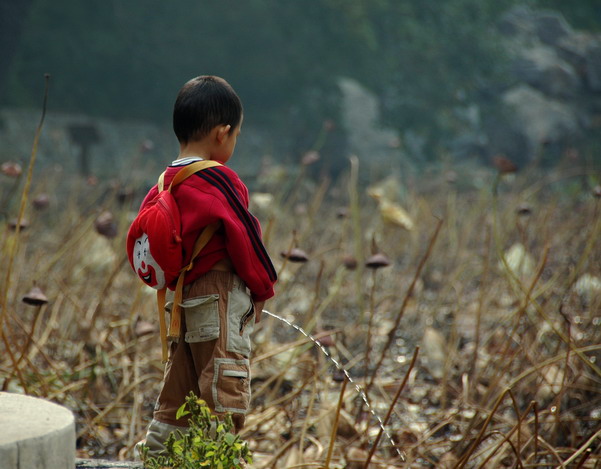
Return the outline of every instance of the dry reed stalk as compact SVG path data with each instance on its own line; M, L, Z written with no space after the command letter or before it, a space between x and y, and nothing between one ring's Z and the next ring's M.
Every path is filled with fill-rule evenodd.
M299 365L305 362L312 364L314 363L312 359L307 358L293 362L294 357L290 357L285 366L281 367L279 372L274 374L262 384L260 388L253 393L253 397L261 397L271 386L272 388L266 399L266 403L273 405L273 400L275 395L280 387L287 372L294 365Z
M576 460L582 453L590 449L591 445L593 444L596 439L601 439L601 429L599 429L582 445L580 447L576 452L565 461L563 461L562 467L570 464ZM579 465L580 467L587 459L583 458Z
M28 388L20 369L17 363L4 329L4 325L8 304L8 294L11 279L14 260L17 250L18 252L19 237L21 230L21 223L23 219L31 183L33 171L37 155L39 140L46 113L50 75L45 73L45 83L44 94L41 117L35 132L26 179L20 202L15 231L13 236L14 242L11 244L5 278L2 293L2 300L0 312L0 334L5 346L5 349L13 365L13 369L16 374L23 389L28 393Z
M26 341L21 350L20 355L17 361L16 366L18 366L28 352L31 345L34 340L33 338L35 331L36 326L40 316L43 309L45 309L45 305L40 305L35 308L34 317L32 322L31 327L27 334Z
M76 227L73 234L69 234L60 242L60 247L48 260L44 259L45 263L34 272L33 280L38 280L45 277L55 267L59 261L64 260L66 256L69 252L74 252L77 245L85 236L89 235L89 233L94 224L95 217L89 217L83 222L79 222Z
M463 454L453 469L462 469L469 460L471 456L484 437L484 433L491 421L494 415L505 398L507 394L511 392L510 388L505 390L497 399L487 418L486 418L478 435L474 440L469 446L465 454Z
M389 349L394 339L401 320L403 316L420 274L424 266L432 251L437 238L443 223L442 219L439 218L434 232L430 239L428 246L424 255L421 259L419 263L411 283L406 293L402 304L399 311L396 316L394 324L389 331L387 337L387 342L383 348L379 359L374 369L371 374L370 378L365 390L366 396L371 387Z
M2 309L0 312L0 328L2 325L7 306L7 298L12 272L14 257L18 249L19 236L21 231L21 223L24 217L25 209L27 203L33 172L33 168L35 164L36 160L39 141L46 113L48 96L50 74L44 74L45 83L41 117L35 132L26 179L20 202L20 205L17 218L14 236L15 243L10 248L8 263L6 269L6 273L4 287L2 293Z
M324 469L329 469L330 464L337 432L340 415L340 413L344 399L344 395L348 381L347 379L343 379L338 402L336 410L334 422L332 428L328 450L324 466Z
M313 341L309 338L303 338L291 343L282 345L276 349L265 353L252 359L253 364L273 357L279 354L300 346L305 345ZM334 329L315 334L313 338L317 340L321 338L339 333L342 329Z
M491 242L490 229L487 229L485 239L485 249L482 256L483 262L482 282L479 291L478 306L476 312L476 320L474 336L474 349L473 353L470 374L471 380L474 384L478 382L478 375L479 371L477 366L480 341L482 314L486 298L486 290L483 286L487 284L489 274L490 264L490 248ZM471 397L468 390L467 396Z
M541 445L545 447L549 453L550 454L556 458L559 464L556 468L557 469L567 469L560 455L559 454L552 445L547 442L542 438L539 438L539 443L540 441Z
M137 380L119 391L118 395L114 398L112 402L102 410L96 409L97 415L91 419L86 426L78 431L77 436L79 437L85 434L91 430L93 425L95 425L103 419L108 414L121 404L121 402L133 392L136 387L146 381L155 380L160 379L154 374L147 374L142 376Z
M276 463L286 452L292 446L297 443L301 435L297 433L281 446L275 454L261 467L264 468L274 467ZM328 416L327 412L322 414L316 417L308 423L310 426L315 425Z
M533 407L534 403L533 400L521 415L520 413L518 405L512 392L509 389L509 394L511 398L518 420L516 424L509 432L504 435L502 440L496 444L496 448L483 450L489 452L489 454L481 463L478 467L478 469L484 469L489 461L501 447L502 445L506 443L510 444L516 456L518 467L524 467L521 458L522 449L521 442L521 426L524 418ZM517 444L515 447L510 439L517 431Z
M317 388L316 384L317 380L317 375L312 382L311 395L307 409L306 419L304 420L301 432L301 437L299 443L299 453L303 458L304 448L304 443L308 426L308 423L312 413L316 395L317 394L316 390Z
M366 339L366 343L364 359L364 375L368 377L369 371L370 360L371 344L371 340L372 332L373 320L375 313L375 297L376 281L377 269L372 269L372 284L370 289L369 302L370 308L368 322L368 331Z
M358 190L357 191L358 183L359 161L356 155L350 156L350 175L348 188L349 192L350 213L351 217L353 237L353 249L355 257L357 261L357 266L355 270L355 289L356 303L359 313L358 324L364 323L364 301L362 291L362 280L364 268L364 262L363 239L360 216L360 206Z
M103 287L99 295L95 306L88 309L85 319L85 323L89 326L88 333L92 334L96 326L96 321L100 313L105 302L105 300L115 281L118 273L127 263L128 261L127 257L123 255L119 259L115 264L115 265Z
M396 404L406 384L410 374L416 362L419 351L419 347L416 347L413 356L403 380L400 385L390 405L387 413L382 423L381 427L375 440L371 448L364 466L367 469L372 458L375 452L382 435L384 431L384 427L386 426Z
M308 332L310 332L312 328L311 324L316 325L320 318L316 317L315 313L315 309L320 297L321 283L324 271L325 265L324 261L320 259L320 264L318 272L315 280L314 287L313 298L309 307L305 312L303 320L303 329Z

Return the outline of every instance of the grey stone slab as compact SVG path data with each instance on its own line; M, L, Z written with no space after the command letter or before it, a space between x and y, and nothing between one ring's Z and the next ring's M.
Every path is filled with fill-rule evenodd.
M75 425L73 415L68 409L42 399L16 394L0 392L0 469L73 469L75 462Z
M76 469L142 469L143 467L142 462L136 461L115 461L92 459L76 459L76 463L75 465Z

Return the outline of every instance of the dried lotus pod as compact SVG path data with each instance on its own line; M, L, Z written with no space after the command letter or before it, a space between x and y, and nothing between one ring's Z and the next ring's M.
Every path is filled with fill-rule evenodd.
M116 222L112 213L108 211L104 211L96 218L95 223L95 228L98 233L108 238L114 238L117 234L117 226Z
M518 169L515 163L505 156L501 155L497 155L493 157L492 162L494 166L499 172L500 174L504 174L515 173Z
M281 252L281 256L286 259L291 262L302 263L308 262L309 258L305 251L299 248L293 248L288 251Z
M302 165L308 166L309 165L313 164L319 160L320 158L320 154L316 151L312 150L314 151L309 151L303 155L302 159L301 160Z
M391 263L387 256L381 253L376 253L368 258L365 264L367 268L376 269L383 267L389 266Z
M345 267L349 270L355 270L358 264L357 260L354 256L350 255L348 255L343 257L342 262Z
M40 306L48 303L48 299L41 289L35 285L28 293L23 296L22 301L27 304L36 306Z
M45 193L42 193L38 195L32 200L32 203L33 207L37 210L43 210L47 208L50 204L50 199L49 195Z
M12 161L2 163L0 167L0 172L5 175L12 178L18 178L22 173L22 168L20 164Z
M8 225L11 230L16 231L17 227L18 224L21 231L29 227L29 221L26 219L21 219L20 222L17 218L13 218L8 221Z
M530 204L526 203L522 203L517 206L516 210L517 214L523 216L527 216L532 214L532 207Z

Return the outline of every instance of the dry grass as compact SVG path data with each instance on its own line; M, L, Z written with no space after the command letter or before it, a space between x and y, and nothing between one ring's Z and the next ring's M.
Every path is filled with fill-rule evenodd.
M393 224L359 185L355 171L333 184L302 175L289 187L265 174L256 183L257 191L275 196L254 199L252 208L263 224L266 241L280 275L276 296L266 309L318 336L329 356L348 370L351 384L328 356L295 329L267 315L254 335L253 404L243 435L255 453L255 467L350 467L389 467L488 468L492 467L601 468L601 284L601 229L601 203L584 184L581 170L520 173L514 180L500 179L497 196L493 194L494 173L466 168L452 184L438 171L415 182L396 180L405 191L382 196L405 207L415 226L409 230ZM124 254L124 237L135 202L119 200L120 188L102 182L94 187L77 180L65 185L62 174L46 173L42 183L34 180L30 199L41 192L55 194L46 210L25 209L30 226L16 234L4 222L1 245L2 259L14 258L11 270L3 272L0 320L5 341L0 344L0 381L4 389L44 397L68 406L77 415L79 456L132 459L132 447L143 435L163 376L158 335L147 327L157 325L153 292L143 289L131 273ZM17 211L23 187L0 175L7 220ZM110 239L97 233L94 222L105 209L113 213L118 235ZM34 284L42 288L50 302L38 307L21 301ZM364 268L364 260L376 250L386 254L392 265L375 270ZM309 262L295 263L278 256L294 246L307 252ZM584 172L587 183L599 178L599 170ZM349 255L357 259L357 269L347 269ZM383 433L374 413L387 423Z

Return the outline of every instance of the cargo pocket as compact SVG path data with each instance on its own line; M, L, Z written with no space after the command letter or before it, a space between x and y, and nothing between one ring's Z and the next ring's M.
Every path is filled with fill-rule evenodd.
M238 353L246 358L250 358L251 346L250 336L254 328L254 306L249 296L244 291L236 291L231 292L228 300L228 310L227 317L228 325L226 349L229 352Z
M213 340L219 337L219 294L212 294L204 296L186 299L181 305L185 317L186 327L185 342L190 343L203 342Z
M214 363L215 369L215 373L212 385L212 392L215 405L215 411L223 413L228 412L235 413L246 414L248 410L250 401L250 372L249 361L245 359L240 360L224 358L216 358Z

